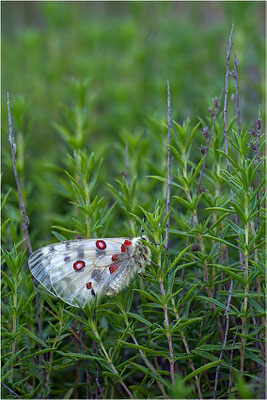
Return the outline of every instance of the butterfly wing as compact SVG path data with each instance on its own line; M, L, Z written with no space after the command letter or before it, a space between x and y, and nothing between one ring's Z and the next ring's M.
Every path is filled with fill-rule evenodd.
M87 302L93 300L96 294L103 291L109 281L111 276L117 269L121 263L126 261L130 257L128 253L123 254L123 260L121 260L124 245L126 238L105 239L90 239L62 242L47 246L40 249L33 253L29 259L29 267L36 279L54 295L58 296L64 301L73 306L78 306L76 300L84 307ZM114 264L114 258L119 262Z

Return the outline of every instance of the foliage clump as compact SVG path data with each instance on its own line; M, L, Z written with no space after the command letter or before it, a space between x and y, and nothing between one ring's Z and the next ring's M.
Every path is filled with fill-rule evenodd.
M229 85L215 98L207 116L179 121L174 117L170 133L171 158L167 147L168 120L159 113L141 122L139 131L121 129L121 122L130 117L135 125L141 114L120 109L118 122L110 108L112 139L100 134L100 121L93 112L109 106L110 99L93 90L93 78L69 80L66 90L70 100L60 107L62 114L51 124L60 137L56 147L57 159L53 150L49 158L50 142L46 146L47 158L39 159L29 145L34 141L33 122L28 103L20 97L11 98L12 123L16 128L17 164L26 211L30 221L29 231L34 249L52 242L79 238L139 236L141 227L149 239L153 263L145 269L144 280L139 277L114 298L104 297L80 310L72 307L55 298L39 284L37 298L33 279L27 267L28 252L20 213L18 192L11 177L12 158L8 148L4 148L4 165L6 171L2 204L2 368L2 398L130 398L264 398L265 254L265 185L264 138L261 108L256 114L254 127L240 119L238 80L238 63L230 58ZM125 42L134 35L135 28L129 19L123 26ZM175 114L175 92L170 78L172 114ZM126 98L118 81L116 96ZM171 194L169 208L166 201L169 186ZM34 41L33 32L28 32L28 40ZM236 70L231 82L230 75L232 66ZM97 36L96 26L91 26L92 34ZM53 10L47 4L45 11L50 14ZM166 224L170 230L166 238ZM83 26L83 35L89 34Z

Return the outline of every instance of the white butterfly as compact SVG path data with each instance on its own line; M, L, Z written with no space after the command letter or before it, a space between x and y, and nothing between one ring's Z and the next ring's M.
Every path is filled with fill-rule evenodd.
M92 301L97 294L105 294L111 296L116 294L128 285L136 273L140 273L151 260L151 253L149 247L144 243L145 237L138 237L133 239L123 238L88 239L68 241L52 244L37 250L29 257L29 267L32 273L39 282L52 294L59 297L67 303L78 308L76 298L83 308L86 303Z

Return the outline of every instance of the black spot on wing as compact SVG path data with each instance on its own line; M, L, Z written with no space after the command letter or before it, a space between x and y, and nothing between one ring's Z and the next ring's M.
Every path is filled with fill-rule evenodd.
M84 250L82 248L78 248L78 253L77 254L79 259L83 259L84 257Z
M103 250L99 250L97 247L96 249L96 256L100 257L104 257L106 254L106 250L105 249Z
M101 275L101 271L98 269L94 269L91 273L91 277L92 279L97 280L97 278Z

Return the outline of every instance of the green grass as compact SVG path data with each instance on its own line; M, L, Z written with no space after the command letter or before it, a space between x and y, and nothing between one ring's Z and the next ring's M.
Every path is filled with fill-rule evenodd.
M264 398L265 251L265 204L264 123L265 117L263 76L264 64L264 4L259 2L199 3L35 3L3 3L2 122L3 161L2 206L2 382L2 398L109 398L211 398L216 384L216 398ZM71 307L51 295L39 284L43 338L39 334L35 286L27 264L28 252L13 171L8 132L6 91L10 93L18 172L27 214L30 220L29 230L33 249L58 241L86 237L136 237L142 226L151 243L153 265L147 266L143 280L139 277L113 299L105 297L81 310ZM212 98L220 95L225 83L225 60L232 20L235 24L229 70L234 68L234 49L239 60L239 82L242 129L240 133L235 107L230 97L235 91L234 79L230 76L227 118L229 152L225 150L224 119L224 93L206 161L204 155L213 120L209 107L216 111ZM168 258L165 251L168 148L167 143L167 78L170 82L172 115L170 228ZM258 118L259 103L262 107L262 127ZM199 181L204 162L206 163L200 189Z

